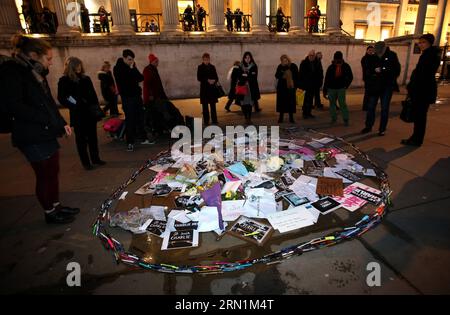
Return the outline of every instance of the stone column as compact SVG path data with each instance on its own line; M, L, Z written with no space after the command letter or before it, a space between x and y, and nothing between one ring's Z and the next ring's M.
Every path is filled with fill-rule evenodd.
M73 5L73 0L56 0L54 3L55 8L55 12L57 16L58 26L56 36L76 36L80 35L80 19L79 12L76 11L77 7Z
M178 9L177 0L162 0L162 5L163 23L164 23L161 31L164 33L167 33L182 32L181 26L180 26Z
M419 35L423 34L426 15L427 10L428 0L420 0L419 5L418 12L416 20L415 31L415 35Z
M252 0L252 33L267 33L269 32L268 27L266 24L266 1L264 0Z
M302 34L302 33L306 34L305 23L304 16L305 18L305 0L291 0L291 22L290 33L298 34Z
M401 32L405 24L405 19L407 12L408 2L410 1L406 0L401 0L400 3L397 13L395 25L395 37L404 35Z
M22 26L21 26L17 8L14 0L5 0L0 3L0 34L8 34L8 35L16 33L22 30Z
M435 36L435 45L439 46L440 44L443 28L443 27L447 5L447 0L439 0L437 10L437 15L435 19L434 32L433 32Z
M111 14L113 22L112 34L119 35L129 35L134 34L134 30L131 24L128 0L111 0Z
M221 33L226 33L224 14L224 0L209 0L208 5L209 3L209 21L208 32Z
M340 34L341 32L340 17L340 0L327 0L326 17L327 15L327 27L326 32L331 35L332 34Z

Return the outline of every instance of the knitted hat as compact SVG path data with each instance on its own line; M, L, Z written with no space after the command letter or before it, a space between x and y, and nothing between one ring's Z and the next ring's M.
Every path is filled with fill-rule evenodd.
M151 53L148 57L150 63L152 63L159 60L155 55Z

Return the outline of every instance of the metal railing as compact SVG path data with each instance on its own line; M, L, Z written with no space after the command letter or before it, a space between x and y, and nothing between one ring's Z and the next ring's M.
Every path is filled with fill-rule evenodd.
M182 29L183 31L188 32L196 31L197 32L206 32L207 30L207 19L206 17L210 15L206 14L206 16L203 20L201 24L202 25L199 25L196 14L188 15L184 14L180 14L179 17L179 22L181 23Z
M114 24L112 18L111 13L107 13L106 18L102 17L105 15L96 13L91 13L93 14L89 14L89 21L85 20L81 17L81 31L84 33L110 33L111 29Z
M251 30L251 25L250 20L252 16L249 14L235 14L227 15L225 12L225 24L229 32L250 32Z
M57 30L58 24L57 18L55 13L50 11L45 11L29 14L20 13L21 18L25 21L25 27L24 32L27 34L55 34Z
M149 13L141 14L131 13L131 22L134 28L135 32L160 32L161 28L160 26L160 22L162 19L162 14L160 13Z
M326 32L327 22L326 16L321 16L318 18L311 18L305 15L304 20L304 25L306 30L310 33L324 33Z
M270 32L289 32L291 17L289 16L283 16L281 20L275 15L273 16L266 16L266 17L269 21L267 26Z

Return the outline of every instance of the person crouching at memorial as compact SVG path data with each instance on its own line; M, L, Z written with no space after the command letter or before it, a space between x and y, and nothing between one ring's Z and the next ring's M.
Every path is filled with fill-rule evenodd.
M258 112L261 110L258 108L258 100L261 98L260 93L258 81L258 68L250 52L245 52L241 63L238 72L238 80L236 92L236 104L241 105L241 107L248 125L252 124L251 120L252 108L253 104L255 107L255 111ZM238 93L238 90L245 92L246 93Z
M230 87L228 95L228 100L226 104L225 109L227 112L230 112L230 107L235 100L236 98L236 87L239 75L240 61L235 61L233 66L229 71L227 76L227 80L230 81Z
M363 134L371 132L375 121L376 108L379 98L381 105L381 114L378 136L384 136L385 134L388 122L390 104L393 92L399 90L397 79L400 74L401 67L396 53L392 51L386 46L385 42L380 41L374 45L375 51L375 58L377 59L377 63L372 71L376 74L374 82L372 82L371 92L368 100L365 127L361 132Z
M408 94L411 99L413 111L414 123L413 135L410 138L401 140L401 144L420 147L423 143L426 129L427 114L430 104L435 104L437 97L437 85L435 76L440 64L440 52L438 47L434 46L435 38L433 34L425 34L420 37L418 45L421 51L421 55L415 69L411 75L410 81L407 86Z
M49 43L41 39L27 37L20 35L15 35L12 40L13 50L13 58L6 57L5 63L0 60L0 93L2 97L2 102L13 119L11 123L11 134L13 146L17 147L26 158L35 172L36 180L36 196L43 209L46 223L51 224L64 224L73 222L80 209L61 205L59 197L59 146L57 138L64 136L71 136L71 129L59 112L50 90L46 77L52 64L52 48Z
M101 92L106 104L104 108L105 115L110 110L110 116L119 116L118 105L118 95L117 90L111 70L111 64L107 61L105 61L102 66L101 71L98 72L98 78L101 83Z
M147 139L147 135L145 129L145 115L142 96L142 90L139 84L144 80L144 76L139 71L136 66L134 52L128 49L125 49L122 54L122 58L118 59L113 71L119 93L121 97L123 110L125 114L125 123L127 147L127 151L131 152L134 151L134 147L136 136L140 137L142 141L141 144L154 144Z
M200 102L202 106L203 116L203 123L207 126L210 122L210 114L213 124L218 124L217 118L216 105L218 101L218 97L215 85L218 81L218 77L217 72L215 66L210 63L210 56L208 53L204 53L202 57L202 64L198 66L197 74L197 78L200 83Z
M97 132L97 118L91 108L98 105L98 99L92 82L89 76L85 75L84 67L81 60L75 57L70 57L65 61L64 75L59 79L58 86L58 99L61 104L70 109L70 122L74 129L78 154L83 167L87 170L93 170L93 165L104 165L107 163L100 159L99 154Z
M295 123L294 118L294 114L296 111L296 89L298 78L298 70L297 66L293 63L291 61L287 55L282 55L280 58L281 63L278 67L276 71L275 77L277 78L277 86L276 109L279 114L279 118L278 123L283 123L284 113L289 113L289 123Z
M349 113L346 101L346 91L353 80L353 74L350 65L344 61L342 52L336 51L332 63L327 70L323 90L323 94L325 98L329 99L331 118L331 122L335 123L337 119L336 106L338 100L345 127L349 125Z

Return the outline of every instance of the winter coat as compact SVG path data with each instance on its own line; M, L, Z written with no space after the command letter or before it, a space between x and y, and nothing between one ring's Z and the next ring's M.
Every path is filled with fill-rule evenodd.
M323 90L323 94L327 96L328 89L347 89L350 85L353 80L353 74L350 65L343 61L342 66L342 75L336 78L336 62L334 61L328 68L326 73L324 85Z
M298 81L298 70L297 66L293 63L289 64L291 65L284 66L280 64L277 69L275 76L277 79L277 85L276 108L276 112L289 113L296 113L296 84ZM292 74L292 78L294 83L294 88L287 88L287 81L284 77L285 71L291 70Z
M435 104L437 97L437 85L435 75L440 64L439 48L433 46L423 51L416 66L411 75L410 81L407 86L408 93L414 102L426 104Z
M249 67L248 71L245 71L243 63L239 68L237 72L238 81L237 85L244 85L248 83L252 99L254 102L258 101L261 97L258 81L258 69L257 65L253 63ZM236 104L241 104L244 98L244 95L236 95ZM248 76L244 76L245 72Z
M400 91L397 83L397 78L399 77L401 70L401 66L396 53L392 51L387 47L384 55L380 59L381 75L382 89L388 88L392 88L396 91Z
M64 76L59 79L58 86L58 99L61 104L69 109L70 113L70 120L71 126L78 127L82 127L89 123L96 123L97 120L90 109L90 107L99 103L93 84L89 76L81 75L78 81L71 80L68 76ZM76 104L70 101L71 96L76 102Z
M114 75L116 82L118 90L121 96L133 97L134 96L142 96L142 89L138 84L144 80L143 76L136 67L131 68L124 62L123 58L119 58L113 70Z
M101 84L101 92L103 97L105 101L110 102L116 97L117 92L113 76L111 71L106 72L102 71L101 71L99 72L98 73L98 79L100 80Z
M200 83L200 104L214 104L218 102L218 97L216 89L214 84L209 84L208 80L213 80L218 81L218 77L216 69L214 65L210 64L207 65L203 63L198 66L197 78Z
M13 118L11 135L13 144L18 147L23 146L44 143L55 140L65 134L64 126L67 124L61 115L54 100L44 74L41 74L42 84L32 72L32 67L21 60L17 62L11 58L7 57L5 62L0 61L1 66L0 77L0 93L2 97L1 101Z
M375 71L376 68L381 68L381 59L375 55L366 54L361 60L361 64L363 73L363 80L365 84L365 89L368 95L379 95L381 92L384 86L382 74Z
M239 66L234 66L232 69L231 76L231 80L230 87L228 95L228 97L230 100L234 100L236 97L236 88L239 76Z
M321 87L323 82L323 69L322 65L320 61L315 60L311 62L308 57L302 61L299 68L298 87L304 90L308 90L310 91Z
M143 92L144 104L148 104L152 101L157 100L167 100L168 98L165 92L159 73L157 67L150 64L143 70L144 80L144 85ZM152 98L152 100L149 99Z

